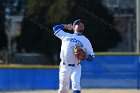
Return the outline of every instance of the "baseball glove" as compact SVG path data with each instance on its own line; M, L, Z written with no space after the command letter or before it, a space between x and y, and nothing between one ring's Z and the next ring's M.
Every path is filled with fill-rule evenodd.
M80 60L80 61L85 59L86 57L87 59L87 54L86 53L79 45L75 45L73 48L74 53L78 60Z

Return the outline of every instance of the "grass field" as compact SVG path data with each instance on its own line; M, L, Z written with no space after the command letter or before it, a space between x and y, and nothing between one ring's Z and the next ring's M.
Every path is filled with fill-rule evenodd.
M126 89L83 89L81 93L140 93L140 90ZM0 92L1 93L57 93L57 91L55 90L44 90L40 91L24 91L10 92ZM71 90L67 93L72 93L72 90Z

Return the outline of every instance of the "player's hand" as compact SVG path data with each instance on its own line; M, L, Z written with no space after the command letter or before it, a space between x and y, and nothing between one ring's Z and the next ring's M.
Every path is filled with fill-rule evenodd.
M73 26L70 24L66 24L65 23L64 28L68 30L73 30Z

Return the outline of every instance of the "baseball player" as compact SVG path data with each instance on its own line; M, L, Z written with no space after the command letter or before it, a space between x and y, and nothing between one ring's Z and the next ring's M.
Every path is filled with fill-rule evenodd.
M58 93L68 93L70 79L72 81L72 85L73 93L81 93L80 81L81 75L81 67L80 63L82 60L93 61L94 57L94 54L91 43L90 42L82 33L84 30L84 21L79 19L74 21L73 25L69 24L63 24L57 25L53 27L54 35L61 39L62 43L60 56L61 60L59 70L59 88ZM74 32L73 34L67 33L63 30L66 30L64 29L71 30Z

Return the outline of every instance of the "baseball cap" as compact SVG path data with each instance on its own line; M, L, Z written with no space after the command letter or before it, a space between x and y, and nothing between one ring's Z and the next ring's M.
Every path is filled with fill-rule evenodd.
M82 23L84 23L84 21L80 19L76 20L75 20L73 24L73 26L74 26L81 22Z

